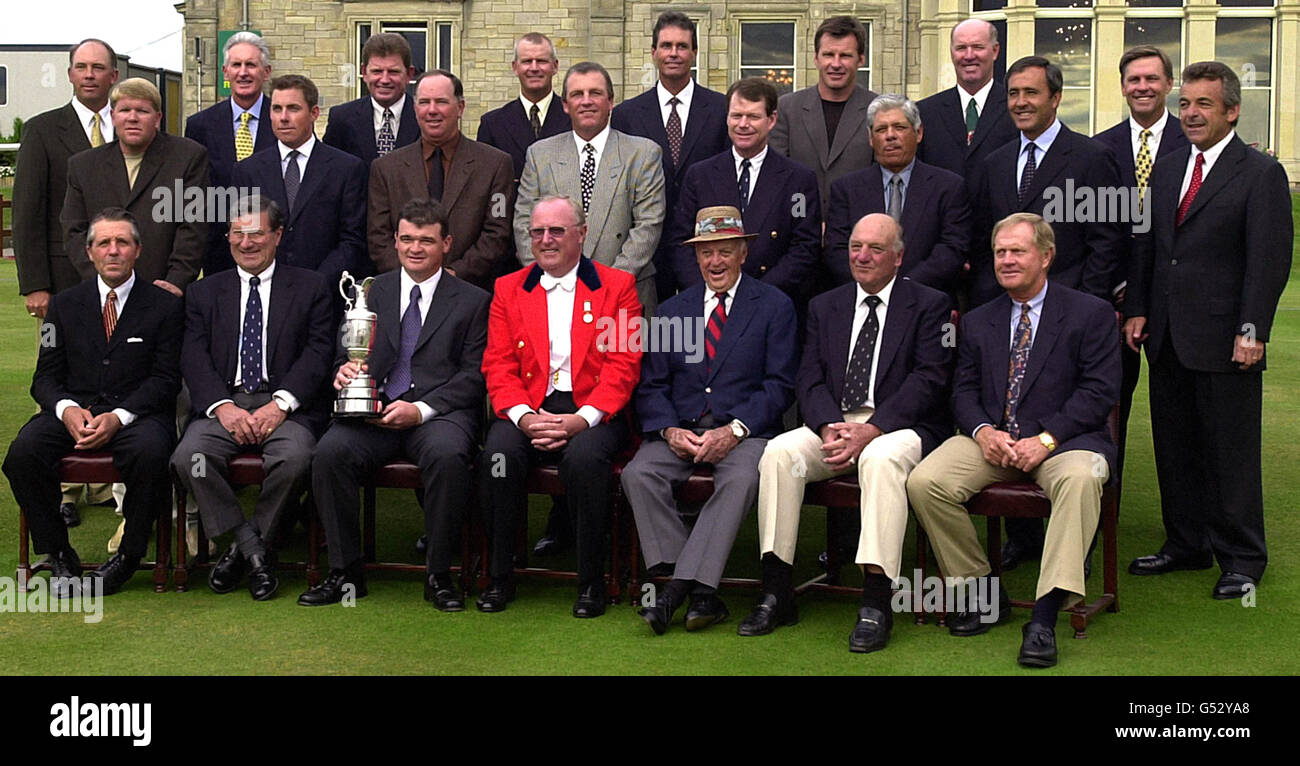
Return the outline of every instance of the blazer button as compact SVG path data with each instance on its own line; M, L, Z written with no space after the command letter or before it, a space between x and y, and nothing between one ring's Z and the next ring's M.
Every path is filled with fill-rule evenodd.
M711 394L711 387L706 387L705 389L705 393L707 394Z
M1175 266L1179 264L1177 259L1172 259L1171 262L1171 266Z
M601 382L600 381L600 377L598 375L594 377L594 381L597 383Z
M107 366L110 364L110 359L106 358L105 357L102 361L102 365Z
M521 339L518 343L518 348L520 348L521 349L525 347L525 342Z
M527 372L525 375L525 377L531 379L532 375L532 373L531 372Z
M603 353L607 350L604 344L597 344L596 349L598 352Z
M777 239L780 237L779 236L778 232L774 230L770 234L770 238L773 239Z
M760 273L764 273L767 271L768 267L764 265L760 267Z

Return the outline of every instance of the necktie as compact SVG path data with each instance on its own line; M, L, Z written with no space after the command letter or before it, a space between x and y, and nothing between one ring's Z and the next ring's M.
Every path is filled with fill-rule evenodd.
M248 112L243 112L240 116L240 124L235 134L235 155L237 161L243 160L252 154L254 150L254 143L249 126L249 122L252 115Z
M103 311L103 319L106 341L111 339L113 333L117 322L117 296L115 290L110 289L107 295Z
M101 116L98 112L92 116L90 142L92 147L97 147L101 146L105 143L101 128Z
M242 390L246 393L252 394L260 388L262 375L262 322L263 309L259 290L260 278L253 275L249 281L249 293L245 309L245 314L241 337L241 368Z
M382 116L382 123L376 138L377 155L382 157L395 148L396 141L392 126L393 115L391 109L386 108Z
M418 340L422 325L422 320L419 306L421 295L419 285L412 286L408 308L401 318L401 332L400 345L397 359L388 377L385 388L385 392L390 401L399 399L412 385L411 360Z
M1152 165L1151 153L1148 141L1152 132L1148 129L1141 129L1140 134L1140 145L1135 162L1135 174L1138 185L1139 197L1139 210L1140 212L1145 200L1145 192L1147 188Z
M1195 162L1192 176L1187 191L1180 204L1177 212L1176 225L1181 225L1198 191L1202 184L1202 172L1204 161L1204 153L1198 153Z
M1014 342L1011 351L1008 374L1008 383L1005 401L1002 426L1013 438L1020 439L1020 427L1017 421L1016 414L1022 381L1025 373L1028 357L1032 343L1032 328L1028 303L1023 303L1019 320L1017 324Z
M541 130L540 111L538 104L533 104L530 109L530 124L534 138L539 138Z
M582 202L584 213L588 212L595 179L595 147L588 142L583 149L586 155L581 171L580 177Z
M297 160L299 153L297 150L291 150L288 155L288 161L284 177L284 182L286 193L288 213L292 212L301 181L300 169Z
M739 205L739 211L743 214L747 206L750 193L750 166L751 164L749 159L742 159L740 175L738 181Z
M671 157L675 169L679 165L682 141L682 126L680 116L677 110L677 106L680 102L678 98L674 97L669 100L670 110L666 125L666 130Z
M1035 155L1036 145L1031 141L1027 147L1028 156L1023 170L1018 190L1018 199L1021 204L1024 203L1032 182L1036 169L1036 164Z
M444 191L444 182L443 153L440 147L437 147L431 159L431 164L429 169L428 190L430 199L439 202Z
M705 342L705 349L710 364L710 368L720 342L721 334L727 318L726 309L727 292L716 292L717 304L706 325Z
M967 132L967 143L969 145L978 124L979 115L976 104L975 99L971 98L968 102L965 114L965 124Z
M903 185L901 176L895 174L890 181L890 191L887 214L897 222L901 222L903 203Z
M870 389L870 376L873 357L879 331L879 324L876 309L882 302L878 296L870 295L865 298L868 308L867 317L861 328L853 350L845 381L841 404L843 411L848 411L858 408L867 402Z

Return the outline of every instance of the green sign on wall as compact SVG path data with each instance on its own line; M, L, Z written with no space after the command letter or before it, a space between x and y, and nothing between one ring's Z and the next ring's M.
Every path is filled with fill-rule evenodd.
M224 57L222 52L228 39L242 30L222 30L218 32L216 61L219 67L224 63ZM224 73L219 72L218 77L218 97L225 98L230 96L231 91L229 81L225 80ZM247 30L249 31L260 36L260 30Z

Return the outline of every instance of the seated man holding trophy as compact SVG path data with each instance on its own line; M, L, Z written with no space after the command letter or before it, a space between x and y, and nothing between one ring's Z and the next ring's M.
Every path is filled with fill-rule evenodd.
M425 598L441 611L463 611L465 598L450 577L451 556L469 498L471 471L480 427L485 384L480 367L486 343L490 295L443 270L443 258L453 242L446 211L439 203L415 198L403 206L394 238L400 269L363 281L345 315L342 331L344 356L336 360L334 422L320 441L312 465L314 499L328 542L330 573L326 579L300 596L298 603L309 607L337 603L347 595L359 598L366 595L359 524L359 487L377 468L395 457L404 457L420 466L424 483L423 506L427 539ZM355 283L345 271L340 291Z

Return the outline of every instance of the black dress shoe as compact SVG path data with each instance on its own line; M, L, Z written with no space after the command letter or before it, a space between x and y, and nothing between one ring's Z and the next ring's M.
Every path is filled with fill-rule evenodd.
M534 555L541 557L551 557L560 555L566 551L570 546L567 542L558 537L547 534L540 538L537 542L533 550Z
M516 593L514 582L507 580L493 580L488 588L481 592L476 602L477 609L482 612L492 613L504 611L509 603L515 599Z
M210 571L208 580L211 589L214 593L223 594L229 593L238 587L240 580L247 568L247 563L242 554L238 551L237 544L233 544L225 551Z
M1139 557L1133 560L1129 566L1128 570L1130 574L1139 575L1157 575L1175 571L1208 569L1213 565L1212 560L1200 561L1175 557L1162 551L1152 555Z
M892 613L888 613L872 607L863 606L859 609L857 622L849 638L849 647L851 652L858 653L867 653L877 651L885 648L891 633L893 621Z
M77 508L76 503L61 503L59 510L60 516L64 524L68 528L72 528L78 526L81 522Z
M103 591L105 595L110 595L118 592L121 588L136 572L139 562L139 557L130 557L119 552L115 554L95 571L92 575L103 579Z
M686 631L697 631L726 620L729 616L729 612L724 602L715 593L700 595L692 594L690 598L690 606L685 616Z
M1018 657L1019 664L1028 667L1046 668L1054 666L1057 662L1057 653L1054 630L1052 626L1045 626L1031 622L1024 625L1022 629L1023 638Z
M318 606L339 603L350 590L355 598L363 598L368 594L363 571L358 567L332 570L322 582L300 595L297 604L305 606Z
M459 612L464 610L465 606L463 594L454 585L449 573L441 573L440 574L430 575L426 578L424 589L424 599L433 603L438 610L445 612Z
M82 568L77 552L69 546L63 550L52 553L47 560L51 570L50 579L51 592L55 598L70 598L80 586L82 574Z
M666 631L673 618L675 612L681 604L673 596L673 592L667 588L657 589L654 606L642 608L638 613L652 629L656 635L663 635Z
M272 598L278 588L279 582L274 572L274 568L268 557L254 555L248 558L249 572L249 591L254 601L266 601Z
M748 615L738 625L738 636L757 636L771 634L777 627L797 624L798 620L797 608L793 599L781 600L775 594L764 593Z
M1219 600L1240 599L1247 593L1248 586L1253 589L1258 586L1258 580L1248 575L1238 573L1224 572L1219 579L1213 589L1212 594L1213 598Z
M1009 537L1004 543L1001 549L1001 570L1005 572L1010 571L1026 561L1041 561L1042 550L1041 543L1037 546L1031 546L1013 537Z
M992 604L977 604L977 609L969 611L961 611L949 614L946 621L951 635L966 637L982 634L990 630L993 626L1007 621L1011 615L1011 606L1009 597L1004 588L999 583L998 590L997 616L993 618Z
M579 618L594 618L603 615L606 610L606 602L605 591L603 582L582 587L572 609L573 616Z
M427 549L427 535L422 535L415 541L415 548L418 554L425 554Z

